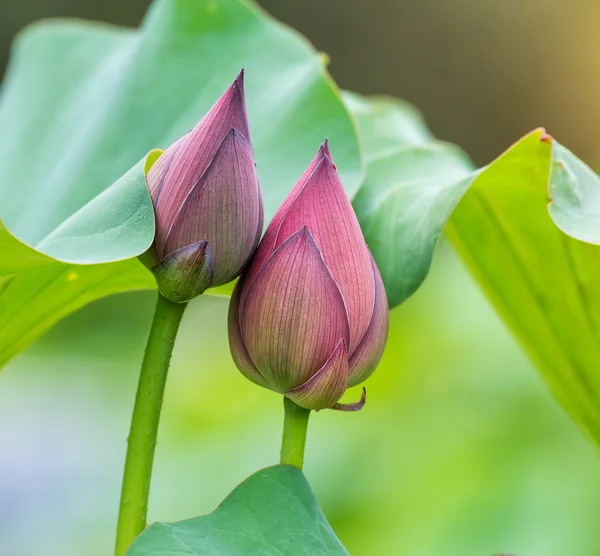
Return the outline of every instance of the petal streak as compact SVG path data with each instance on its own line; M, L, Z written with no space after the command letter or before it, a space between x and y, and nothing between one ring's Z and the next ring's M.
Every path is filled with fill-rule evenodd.
M249 289L240 322L243 340L251 359L275 391L284 392L305 382L323 365L339 341L343 339L348 343L349 329L345 307L340 291L330 274L308 229L304 228L291 237L273 254Z
M355 350L368 327L374 306L374 281L370 255L357 219L351 204L344 190L332 160L323 155L302 189L292 203L282 221L275 244L275 249L288 237L303 226L308 226L328 267L342 294L347 308L350 325L350 342L348 348L350 355Z
M211 164L200 180L185 200L173 222L164 244L164 251L169 252L198 238L208 241L213 252L215 271L213 286L222 285L237 276L245 263L255 250L258 240L257 228L262 229L262 201L251 148L245 137L235 129L231 129L225 137Z
M332 407L339 400L346 390L348 378L348 361L345 340L342 339L321 369L303 384L285 393L285 395L298 405L307 409L319 410Z
M389 325L389 313L386 293L381 276L374 260L371 255L372 268L375 280L375 306L369 326L361 342L349 359L349 387L355 386L368 378L375 370L383 354L387 340Z

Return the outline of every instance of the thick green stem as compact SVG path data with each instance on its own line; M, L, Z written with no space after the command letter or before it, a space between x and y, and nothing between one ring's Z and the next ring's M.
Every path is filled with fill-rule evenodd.
M146 526L146 521L151 475L161 409L169 365L176 336L186 305L173 303L159 293L153 320L141 369L131 424L122 486L115 553L116 556L123 556L131 544Z
M285 413L280 463L293 465L302 470L309 415L310 417L310 410L302 408L286 397L284 397L284 411Z

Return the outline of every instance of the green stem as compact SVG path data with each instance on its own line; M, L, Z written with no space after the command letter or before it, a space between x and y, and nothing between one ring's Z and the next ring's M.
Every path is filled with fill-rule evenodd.
M306 438L308 422L310 414L310 410L302 408L286 397L284 395L284 410L285 414L280 462L283 464L291 464L302 470Z
M146 521L151 475L161 409L169 365L176 336L186 305L174 303L168 300L159 293L152 324L141 369L131 424L122 486L115 552L115 556L123 556L134 540L146 526Z

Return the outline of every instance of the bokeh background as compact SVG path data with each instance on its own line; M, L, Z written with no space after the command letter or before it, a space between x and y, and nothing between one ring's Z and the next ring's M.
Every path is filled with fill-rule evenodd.
M440 245L429 280L413 298L393 312L389 344L380 369L368 383L369 403L360 414L321 412L312 417L305 470L330 521L353 556L487 556L495 552L532 556L597 556L600 552L600 459L551 398L532 368L448 246ZM437 136L462 144L478 163L486 163L529 129L542 125L594 167L599 162L600 70L595 54L600 48L598 0L403 0L262 0L263 7L301 31L332 58L330 69L340 86L364 93L388 93L417 103ZM0 376L0 556L103 556L111 554L126 438L139 365L153 307L152 292L117 296L98 302L66 319L5 369ZM226 335L226 300L206 297L194 301L185 316L167 389L153 481L150 519L177 520L210 511L244 476L277 461L281 423L280 398L243 380L229 358ZM147 0L0 0L0 72L6 62L10 41L20 28L39 17L78 16L136 26L146 9Z

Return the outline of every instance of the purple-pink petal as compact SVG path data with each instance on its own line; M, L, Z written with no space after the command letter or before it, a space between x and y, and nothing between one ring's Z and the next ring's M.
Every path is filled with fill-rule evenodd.
M156 209L163 188L165 184L165 180L169 172L170 167L178 152L182 145L184 145L189 135L189 132L167 148L158 158L151 167L146 177L147 184L151 197L153 205Z
M241 305L244 306L246 293L265 263L271 256L274 252L280 226L288 210L319 162L324 157L331 157L327 141L325 141L321 146L317 154L312 161L274 216L264 234L251 264L246 273L246 287L242 295Z
M388 335L389 323L389 312L385 288L379 270L371 255L371 260L375 283L375 305L369 326L359 345L349 359L349 387L359 384L368 378L375 370L383 354Z
M199 181L185 199L168 232L163 240L163 246L157 237L157 248L168 253L192 242L197 238L206 239L210 245L213 254L215 273L212 286L217 286L228 282L238 275L245 263L253 253L258 242L258 231L262 230L262 200L251 147L246 138L238 130L232 129L225 136L210 165Z
M241 334L239 315L239 308L240 292L242 288L242 281L240 280L236 285L233 291L229 307L228 321L229 343L232 356L237 367L243 375L251 381L263 387L269 387L268 383L250 359Z
M348 375L347 376L348 364L347 353L345 340L341 339L324 365L314 375L301 385L286 392L285 395L298 405L307 409L318 410L330 408L341 398L347 387Z
M363 387L362 392L360 399L356 402L346 403L337 403L332 406L331 409L347 412L354 412L362 410L362 409L366 403L366 389Z
M303 226L308 226L329 269L343 296L346 305L350 327L350 340L348 351L351 355L360 342L369 325L375 301L373 272L369 252L352 206L344 190L332 160L320 150L317 163L301 189L288 207L280 225L275 243L275 249L288 237Z
M156 216L157 238L160 238L161 232L169 229L182 203L209 166L223 139L230 129L235 128L250 142L248 123L244 95L243 70L233 83L195 128L165 151L149 171L147 177L148 185L152 195ZM163 255L162 246L158 246L159 255Z
M305 382L324 364L340 340L344 339L347 344L349 337L349 327L343 298L324 262L317 246L308 229L302 228L288 239L270 258L247 291L245 304L241 306L240 325L243 339L250 358L269 383L273 389L282 393Z

